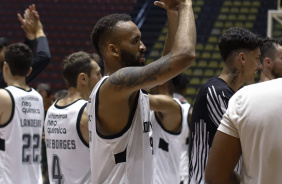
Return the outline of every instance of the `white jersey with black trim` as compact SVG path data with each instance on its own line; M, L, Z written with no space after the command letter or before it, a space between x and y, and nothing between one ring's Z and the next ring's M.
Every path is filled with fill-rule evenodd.
M4 89L6 89L10 96L12 101L12 113L8 122L0 126L0 183L7 184L42 184L42 175L40 162L41 160L41 143L44 119L44 110L42 98L38 92L31 88L31 89L27 91L23 89L14 86L10 86Z
M99 133L96 128L96 118L98 103L103 103L98 101L99 89L108 76L105 76L97 83L90 96L87 107L87 112L89 117L90 145L90 150L92 178L92 184L151 184L152 182L153 171L152 140L152 131L150 117L149 97L143 90L139 90L139 95L136 101L135 109L132 115L130 115L128 122L123 131L116 135L112 136L104 136Z
M182 147L181 151L180 162L180 183L183 184L188 184L189 178L189 174L188 176L189 170L189 166L188 168L189 162L189 151L188 153L189 145L189 125L188 121L189 115L189 111L191 107L192 106L188 103L181 103L182 108L183 112L183 120L181 136Z
M46 145L48 166L49 180L51 184L63 183L70 184L87 184L91 183L90 156L90 152L88 144L84 140L80 132L80 122L83 111L87 103L88 102L84 100L80 99L66 106L58 106L56 101L48 110L46 116L44 128L45 130L45 139Z
M174 133L167 130L163 127L160 121L157 117L154 111L151 111L151 118L153 129L154 135L153 133L154 156L153 161L154 159L154 184L180 184L180 166L182 154L182 150L184 149L184 145L187 148L186 153L189 151L186 145L186 141L188 136L187 114L186 111L188 111L186 107L184 107L178 99L174 98L175 101L180 105L181 109L181 113L182 121L181 119L182 126L182 130L178 133ZM187 177L188 175L188 161L187 163Z

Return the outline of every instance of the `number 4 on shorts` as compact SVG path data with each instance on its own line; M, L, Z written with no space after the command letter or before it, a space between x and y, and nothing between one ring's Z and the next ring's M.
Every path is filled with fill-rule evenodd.
M53 155L52 173L52 179L54 182L55 180L57 184L63 184L63 175L61 174L59 157L57 155Z

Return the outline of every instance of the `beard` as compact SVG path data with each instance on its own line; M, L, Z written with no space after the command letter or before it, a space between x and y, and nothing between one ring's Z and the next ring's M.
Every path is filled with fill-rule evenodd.
M142 57L140 57L144 52L140 52L140 56L139 57L138 57L132 54L125 50L121 49L121 62L123 67L138 66L144 66L144 63L139 61L141 60L139 59Z
M282 77L282 71L279 71L279 69L275 68L275 65L271 72L272 74L275 78L279 78Z

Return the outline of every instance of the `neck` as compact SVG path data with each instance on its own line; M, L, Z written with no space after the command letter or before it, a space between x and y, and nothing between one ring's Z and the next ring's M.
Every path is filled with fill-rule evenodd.
M28 86L27 85L25 79L26 81L26 78L21 76L11 76L9 80L8 78L7 82L6 80L7 86L16 86L23 89L28 90L31 88Z
M104 62L104 75L110 75L114 73L123 67L120 65L120 61L119 61L115 59L109 58L111 59L105 59Z
M71 98L75 100L80 99L88 100L88 99L90 95L90 93L86 92L87 90L82 87L78 87L76 88L69 88L68 91L68 95L65 97Z
M224 67L224 68L220 76L218 77L220 78L226 82L234 91L235 93L243 84L243 82L240 76L240 70L235 67L230 68Z
M268 74L264 71L262 69L260 79L259 83L260 82L262 82L267 81L273 79L273 77L269 74Z

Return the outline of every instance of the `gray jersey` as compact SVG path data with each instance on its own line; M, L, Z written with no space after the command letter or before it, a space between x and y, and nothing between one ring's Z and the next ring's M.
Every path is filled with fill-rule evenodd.
M139 96L136 101L135 111L130 118L127 125L122 132L113 136L104 136L99 133L96 128L96 117L98 103L103 103L97 101L99 93L99 89L108 76L106 76L99 81L93 90L90 96L87 107L87 112L89 116L90 146L92 181L93 184L107 184L111 183L116 184L148 184L152 183L152 136L149 108L149 96L139 89Z
M41 157L40 158L42 133L44 118L44 112L42 96L32 88L28 91L14 86L10 86L6 88L12 100L12 115L8 122L1 126L0 127L0 183L7 184L42 184L42 176L40 163Z
M80 99L66 106L58 106L56 101L48 110L46 116L44 128L45 128L45 138L47 154L48 165L49 179L51 184L63 183L70 184L86 184L91 183L90 158L90 153L88 144L84 140L80 132L80 122L83 111L87 103L87 101Z

